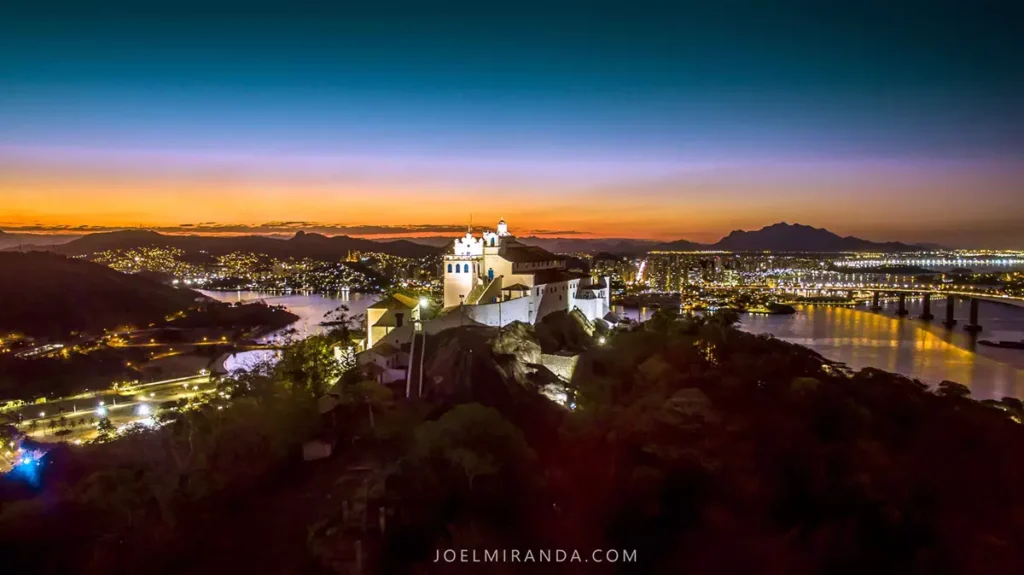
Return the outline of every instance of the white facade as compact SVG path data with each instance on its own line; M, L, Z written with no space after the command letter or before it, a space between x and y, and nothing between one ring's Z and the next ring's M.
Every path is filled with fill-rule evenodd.
M507 224L502 220L495 231L486 231L478 238L469 232L462 238L457 239L452 250L444 259L444 308L462 307L465 315L484 325L501 326L516 321L535 323L549 313L577 309L592 321L603 317L610 309L610 296L607 278L598 279L565 270L565 260L542 249L520 243L508 231Z

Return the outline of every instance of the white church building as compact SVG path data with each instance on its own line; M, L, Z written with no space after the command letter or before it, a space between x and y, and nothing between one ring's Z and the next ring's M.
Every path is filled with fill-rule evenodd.
M541 248L520 243L509 231L506 222L501 220L496 231L485 231L479 238L470 232L455 241L452 251L444 256L444 308L450 310L461 307L464 314L481 324L500 327L516 320L532 324L541 320L545 315L558 311L572 312L577 310L590 321L603 318L610 312L610 293L608 278L593 278L588 274L566 271L566 259Z
M522 244L509 231L503 219L495 232L487 231L478 237L469 232L455 241L451 252L445 255L442 266L444 281L444 309L434 318L420 322L420 301L397 294L374 304L367 310L367 337L364 351L356 355L357 366L381 384L405 383L407 396L419 396L423 389L423 360L426 338L449 328L470 325L500 327L515 321L534 324L549 314L564 311L588 323L615 316L610 311L609 278L596 278L584 273L567 270L566 259L538 247Z

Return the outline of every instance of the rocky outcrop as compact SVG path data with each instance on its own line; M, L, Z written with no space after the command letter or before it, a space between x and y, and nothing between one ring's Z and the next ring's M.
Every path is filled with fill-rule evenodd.
M560 351L581 352L587 349L591 345L593 327L586 325L580 321L581 313L572 314L564 311L547 314L536 327L537 338L544 353L555 353Z
M514 356L521 364L537 364L541 362L541 347L538 341L536 332L533 326L525 323L516 321L511 323L500 329L491 342L491 348L495 353Z

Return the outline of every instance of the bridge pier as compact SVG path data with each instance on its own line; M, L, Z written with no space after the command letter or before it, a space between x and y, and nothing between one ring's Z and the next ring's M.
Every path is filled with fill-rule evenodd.
M934 316L931 312L930 301L931 294L926 292L923 296L923 308L922 312L919 316L919 318L926 321L930 320L934 318Z
M978 322L978 316L979 300L975 298L970 298L970 308L969 323L963 327L970 333L977 333L982 331L982 327Z
M946 318L943 324L947 328L951 329L958 323L954 316L955 297L949 294L946 299Z
M908 314L908 310L906 308L906 293L902 292L899 295L899 306L896 315L900 316L904 316Z
M870 308L873 311L880 311L881 307L879 302L880 292L876 291L872 291L872 304Z

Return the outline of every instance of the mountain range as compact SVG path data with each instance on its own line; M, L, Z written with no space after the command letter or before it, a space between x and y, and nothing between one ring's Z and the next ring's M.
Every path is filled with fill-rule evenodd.
M23 246L38 246L62 244L81 237L81 234L74 235L68 234L44 234L22 233L11 233L0 230L0 250L8 248Z
M706 249L732 251L822 252L865 251L895 252L921 250L921 246L905 244L898 242L876 242L849 236L843 237L824 229L798 224L790 224L782 222L754 231L736 230Z
M523 238L524 243L534 243L552 251L565 252L605 252L613 254L630 254L651 251L688 251L715 250L739 252L749 251L804 252L843 252L852 251L897 252L942 248L934 244L926 246L905 244L898 242L875 242L851 236L841 236L825 229L798 224L790 224L783 222L767 226L755 231L734 230L716 243L704 244L682 239L669 242L658 243L646 240L621 239L617 240L564 239L560 238ZM558 246L554 250L550 246Z
M342 259L351 251L380 252L403 257L419 258L439 253L439 249L403 240L382 242L346 236L327 236L299 231L289 239L253 235L236 236L167 235L152 231L130 230L90 234L59 245L26 246L26 249L48 251L70 256L84 256L110 250L123 250L144 247L164 247L181 249L188 253L201 252L216 256L236 252L260 253L279 258L291 257L335 261Z
M404 239L374 240L344 236L328 236L300 231L290 238L254 235L239 236L167 235L151 231L130 230L89 234L69 240L69 236L49 236L37 234L5 234L0 230L0 249L26 249L51 251L65 255L80 256L108 250L154 246L179 248L189 252L203 252L213 255L221 255L235 251L261 253L276 257L304 257L332 261L342 258L350 251L376 251L404 257L420 258L441 253L454 239L442 236ZM716 243L704 244L682 239L669 242L623 238L545 238L533 236L520 237L519 241L558 253L584 252L588 253L637 254L653 250L672 251L720 250L727 251L830 252L859 251L895 252L942 248L934 244L914 245L897 242L877 242L850 236L841 236L825 229L781 222L752 231L734 230Z

